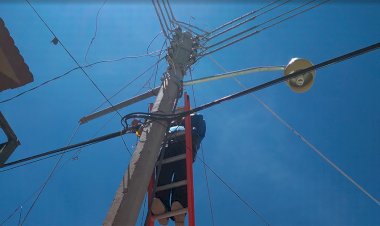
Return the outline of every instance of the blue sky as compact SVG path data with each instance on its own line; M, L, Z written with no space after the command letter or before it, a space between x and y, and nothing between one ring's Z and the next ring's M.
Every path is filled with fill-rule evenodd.
M206 163L263 216L272 225L380 225L380 208L335 170L320 158L251 96L246 96L201 112L207 121L207 132L203 145ZM376 198L380 199L380 138L380 113L379 90L380 52L376 51L317 71L316 81L309 92L296 95L283 83L261 91L256 94L261 99L335 163ZM286 65L292 57L304 57L315 63L379 42L380 34L380 4L369 1L344 3L332 1L216 53L211 56L229 71L257 66ZM83 149L77 161L71 161L72 153L64 156L64 166L58 170L26 220L24 225L101 225L130 158L120 138L112 140ZM0 104L0 108L22 143L17 149L10 160L14 160L66 145L80 118L90 113L105 100L80 70L76 70L63 78L9 102ZM144 54L149 43L161 30L152 4L124 3L110 0L103 8L98 19L97 35L87 57L87 62ZM60 46L49 43L53 37L27 4L20 1L1 3L0 14L34 75L35 82L21 88L2 92L0 100L6 99L77 66ZM85 65L85 53L95 30L96 16L102 2L67 4L60 3L48 4L40 1L34 6L66 47L81 64ZM51 159L0 173L0 221L4 219L22 204L22 217L32 202L34 193L46 179L58 158ZM261 8L267 1L254 4L243 1L236 4L230 2L203 4L171 4L176 18L210 30L253 9ZM215 225L263 225L259 218L238 200L211 172L207 171L211 194ZM108 98L158 59L154 56L95 65L85 69ZM199 160L194 164L196 225L212 225L203 167ZM198 106L242 89L234 80L228 79L194 86ZM81 126L72 142L77 142L121 129L119 117L111 115ZM149 72L110 101L115 104L150 88L144 85L153 73ZM192 69L194 79L223 72L207 57L203 57ZM262 73L238 78L248 87L279 77L282 73ZM122 114L146 110L151 99L121 110ZM150 50L159 50L164 40L160 35L153 43ZM125 137L129 148L133 149L136 139L133 135ZM18 225L18 213L4 225ZM166 70L166 62L159 66L158 78ZM278 15L277 10L267 14L262 20ZM290 9L301 3L285 5L283 10Z

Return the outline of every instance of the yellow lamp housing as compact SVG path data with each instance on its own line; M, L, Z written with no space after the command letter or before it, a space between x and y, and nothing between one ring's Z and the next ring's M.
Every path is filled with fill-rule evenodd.
M294 92L298 93L302 93L308 91L311 87L314 81L314 78L316 74L316 70L313 70L306 73L291 79L287 81L287 82L289 86ZM310 67L314 65L310 61L300 58L292 58L286 67L284 71L284 76L286 76L297 71L305 69Z

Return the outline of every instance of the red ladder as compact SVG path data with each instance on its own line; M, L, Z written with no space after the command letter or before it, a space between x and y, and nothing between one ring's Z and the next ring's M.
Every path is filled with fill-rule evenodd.
M156 191L163 191L161 190L171 189L175 187L183 186L187 186L187 193L188 207L181 209L164 213L159 215L152 215L152 213L148 213L148 218L149 226L154 226L154 221L159 219L173 217L182 214L188 213L188 220L189 226L195 226L194 203L194 198L193 175L193 164L192 135L191 116L189 115L185 117L185 134L186 150L186 154L183 154L162 160L162 164L165 164L185 159L186 157L186 180L176 182L166 185L157 187ZM150 207L152 203L153 195L153 190L155 177L153 173L150 183L148 187L148 207ZM184 96L184 111L190 111L190 103L189 96L185 91Z

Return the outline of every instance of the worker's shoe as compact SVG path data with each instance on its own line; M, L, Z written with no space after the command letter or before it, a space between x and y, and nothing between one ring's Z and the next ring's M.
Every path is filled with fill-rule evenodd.
M175 224L175 226L184 226L184 224L185 214L182 214L174 216ZM176 201L175 201L172 203L171 210L172 211L178 210L184 208L180 202Z
M166 212L166 209L164 205L160 199L156 198L154 198L152 204L152 208L151 208L153 215L158 215L162 214ZM159 224L163 226L167 226L168 224L168 218L158 219Z

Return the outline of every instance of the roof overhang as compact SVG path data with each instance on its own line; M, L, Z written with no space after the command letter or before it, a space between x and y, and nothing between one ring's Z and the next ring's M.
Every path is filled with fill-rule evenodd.
M24 59L20 53L14 42L14 41L5 25L4 21L0 17L0 91L12 88L16 88L24 85L33 81L33 76L29 69L28 65L24 61Z

